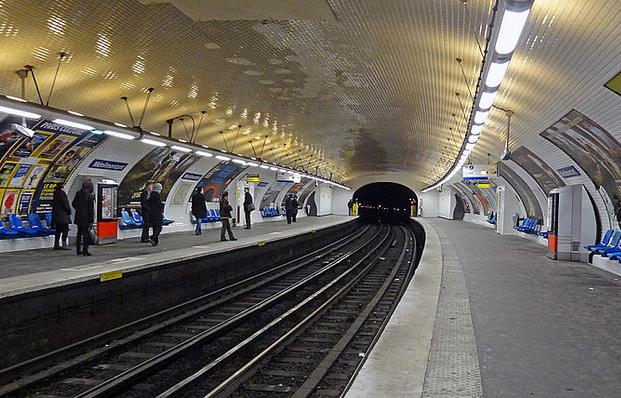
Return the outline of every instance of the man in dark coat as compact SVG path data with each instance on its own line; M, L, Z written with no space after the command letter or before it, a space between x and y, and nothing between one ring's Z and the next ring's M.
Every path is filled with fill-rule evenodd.
M54 250L70 250L66 246L67 239L69 228L69 224L71 224L71 209L67 195L63 189L64 188L63 184L58 184L55 190L52 203L52 228L54 228L55 233Z
M221 230L221 241L227 241L225 236L225 232L228 232L229 240L233 241L237 240L233 235L230 223L230 220L232 216L231 213L233 209L228 200L229 193L225 191L222 195L220 202L220 216L222 225Z
M296 223L294 222L298 221L296 220L298 212L299 208L298 210L299 203L297 198L297 194L293 194L291 205L292 205L292 222Z
M251 220L250 216L252 211L255 209L252 196L249 191L249 190L248 186L244 189L245 193L245 196L243 205L244 207L245 218L246 224L245 229L250 229L251 227Z
M153 189L149 196L148 203L148 208L149 220L153 229L153 234L149 242L153 246L157 246L159 243L159 236L161 232L163 223L164 213L164 204L162 201L161 195L162 185L159 183L153 183Z
M149 229L150 227L148 202L150 194L153 188L153 182L147 182L145 188L142 192L140 197L141 207L141 215L143 220L143 224L141 238L142 243L149 243Z
M93 227L94 219L94 206L95 196L93 183L89 180L82 182L82 188L76 194L72 202L72 205L75 210L74 222L77 226L78 230L77 232L76 251L77 255L91 256L91 254L88 250L89 245L91 242L90 231Z
M191 200L192 206L192 213L196 220L196 224L195 235L202 235L201 227L202 219L207 216L207 209L205 200L205 196L203 191L204 187L198 187L195 192L192 196Z
M285 202L285 207L287 223L289 226L293 220L295 223L295 219L297 215L297 210L298 204L297 200L294 195L295 194L290 194L287 198Z

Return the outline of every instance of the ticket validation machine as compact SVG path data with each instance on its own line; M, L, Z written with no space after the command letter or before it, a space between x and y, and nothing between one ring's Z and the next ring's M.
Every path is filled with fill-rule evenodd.
M594 205L584 185L571 185L552 190L548 199L548 217L549 221L548 250L548 257L557 260L580 261L588 261L588 253L582 246L595 241L599 232Z
M98 240L98 244L107 244L116 242L118 238L117 197L118 184L115 180L107 179L98 179L95 181L96 201L96 233Z

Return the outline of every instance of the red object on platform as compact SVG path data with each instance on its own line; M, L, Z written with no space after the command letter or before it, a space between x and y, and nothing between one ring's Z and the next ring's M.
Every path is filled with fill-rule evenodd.
M97 235L100 241L105 240L116 240L118 237L118 223L115 219L111 221L97 221Z

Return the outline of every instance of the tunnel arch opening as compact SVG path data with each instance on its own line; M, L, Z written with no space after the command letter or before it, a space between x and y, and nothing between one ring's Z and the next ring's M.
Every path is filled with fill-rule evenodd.
M366 221L373 223L404 224L411 216L416 216L418 207L418 197L414 191L406 186L398 183L388 182L375 182L363 186L356 190L353 195L353 200L357 205L358 215Z

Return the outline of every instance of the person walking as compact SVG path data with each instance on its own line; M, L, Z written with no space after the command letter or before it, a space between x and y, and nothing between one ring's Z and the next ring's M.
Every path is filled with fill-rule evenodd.
M158 183L154 183L152 191L149 196L148 203L149 215L149 219L151 226L153 230L153 234L149 242L153 246L157 246L159 243L159 236L162 230L164 209L164 204L161 197L162 184Z
M196 219L196 224L195 235L201 235L202 231L201 230L202 219L207 216L207 209L205 199L204 191L204 187L197 187L196 192L192 195L191 199L192 205L192 213Z
M69 250L66 244L69 228L69 224L71 224L71 207L69 203L67 195L64 190L64 185L62 184L57 185L53 195L52 208L52 227L55 232L55 239L53 249L56 250Z
M143 221L141 240L142 243L149 243L149 231L150 227L149 216L149 207L148 209L150 195L153 189L153 183L149 181L146 185L144 190L141 193L140 199L141 207L141 214Z
M89 180L82 182L82 187L76 194L72 202L72 205L75 210L74 222L77 226L76 255L91 256L91 254L88 250L89 246L92 242L90 233L94 222L94 203L95 199L93 183Z
M228 198L229 194L225 191L222 195L220 202L220 214L222 226L221 229L221 241L227 241L225 236L225 232L228 232L229 240L233 241L237 240L233 235L230 223L230 220L232 216L231 213L233 209L229 202Z
M245 196L243 205L244 207L245 218L246 224L245 229L251 229L251 220L250 216L252 211L256 209L253 203L253 199L248 187L247 186L244 190L245 192Z

